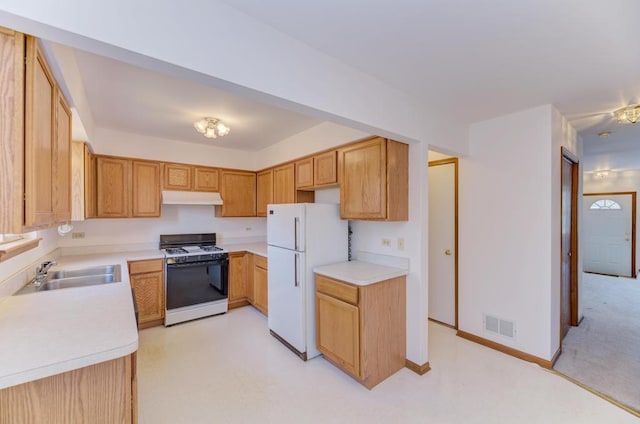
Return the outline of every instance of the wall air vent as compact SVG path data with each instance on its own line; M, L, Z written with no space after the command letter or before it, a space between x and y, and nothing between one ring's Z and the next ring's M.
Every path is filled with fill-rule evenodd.
M510 338L511 339L515 339L516 332L515 323L512 321L506 320L487 314L483 314L483 326L485 331L491 333Z

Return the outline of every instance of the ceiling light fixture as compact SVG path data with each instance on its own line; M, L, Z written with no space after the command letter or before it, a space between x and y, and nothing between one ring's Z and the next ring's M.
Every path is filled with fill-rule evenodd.
M230 128L217 118L206 117L201 119L194 123L194 127L196 131L202 134L208 138L214 138L221 137L226 135L230 132Z
M611 136L612 132L613 131L602 131L597 133L597 135L600 137L607 137Z
M614 113L617 119L617 122L621 124L626 123L631 123L635 124L640 118L640 103L635 105L630 105L614 111Z

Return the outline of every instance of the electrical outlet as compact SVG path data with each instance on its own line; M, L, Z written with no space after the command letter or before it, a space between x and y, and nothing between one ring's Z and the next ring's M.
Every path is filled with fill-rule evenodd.
M252 231L252 227L247 227L246 226L245 231L249 232L247 231Z
M397 248L399 251L403 251L405 246L405 242L403 237L399 237L397 240Z
M72 235L72 239L81 239L85 238L85 232L73 232Z
M383 238L382 241L382 245L388 247L392 246L391 245L391 240L387 238Z

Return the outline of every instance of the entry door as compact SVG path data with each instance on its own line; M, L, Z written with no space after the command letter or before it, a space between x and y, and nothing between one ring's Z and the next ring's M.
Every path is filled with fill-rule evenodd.
M456 239L457 165L457 158L429 162L428 180L429 200L429 297L429 318L434 320L457 328L457 291L456 267L457 246Z
M598 273L630 277L633 276L633 225L634 193L616 194L603 193L595 195L584 195L583 203L585 251L584 262L584 271Z

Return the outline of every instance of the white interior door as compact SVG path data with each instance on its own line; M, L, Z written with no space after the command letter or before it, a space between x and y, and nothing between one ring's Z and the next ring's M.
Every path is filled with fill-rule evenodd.
M452 326L456 326L455 271L455 215L455 163L449 163L429 167L428 183L429 195L429 303L429 318Z
M584 236L584 255L583 259L584 271L631 277L632 270L632 194L605 195L597 196L589 195L583 197Z

